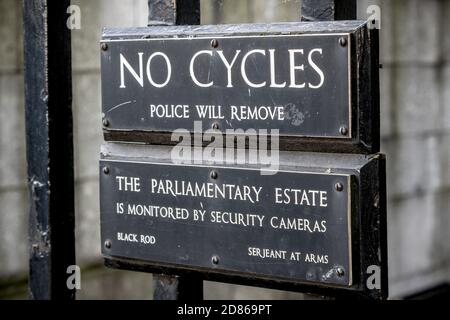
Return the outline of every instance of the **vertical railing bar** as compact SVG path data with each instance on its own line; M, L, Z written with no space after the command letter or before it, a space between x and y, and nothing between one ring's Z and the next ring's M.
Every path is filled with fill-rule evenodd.
M302 0L301 11L301 21L309 21L313 22L318 21L349 20L357 20L357 0ZM331 298L340 299L344 297L328 297Z
M71 0L50 1L46 0L24 0L23 5L24 37L24 65L27 160L29 202L29 243L30 247L29 270L29 291L31 299L51 299L70 300L75 298L75 289L67 288L67 267L75 264L73 143L72 120L71 43L70 30L66 27L67 9Z
M357 20L357 0L302 0L301 13L301 21L321 21L344 20Z
M148 0L149 14L148 25L159 25L163 24L170 25L196 25L200 24L200 0ZM154 289L153 298L156 300L199 300L203 299L203 281L198 275L172 276L153 274L153 285Z

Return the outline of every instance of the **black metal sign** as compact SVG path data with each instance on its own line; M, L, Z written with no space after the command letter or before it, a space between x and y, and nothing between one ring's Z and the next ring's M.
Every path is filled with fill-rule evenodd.
M342 286L353 285L352 262L352 206L351 175L290 171L281 171L274 175L265 176L255 169L191 166L109 160L102 160L100 164L101 176L101 229L104 255L171 266L251 275L255 277Z
M358 144L363 141L362 149L372 148L371 130L376 130L376 114L372 114L373 107L368 94L360 92L360 81L364 82L365 90L370 92L370 74L371 59L366 25L360 22L342 23L315 24L299 23L272 25L250 25L186 27L155 27L135 29L105 29L102 39L102 100L103 121L105 132L114 133L106 140L117 140L141 139L130 135L124 137L116 133L170 133L177 129L184 129L193 132L203 132L212 128L222 131L231 130L265 129L284 138L325 139ZM296 143L289 143L292 148ZM363 61L367 66L361 67Z

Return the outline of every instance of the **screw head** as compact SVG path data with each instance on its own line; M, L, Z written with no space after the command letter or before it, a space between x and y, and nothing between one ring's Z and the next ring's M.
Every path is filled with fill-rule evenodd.
M104 244L104 245L106 249L110 249L112 245L111 241L110 240L106 240Z
M108 50L108 47L107 43L101 43L101 49L104 51Z
M219 129L219 124L218 123L214 123L212 126L212 129L217 130Z
M343 125L340 129L340 134L344 136L347 136L348 134L348 128L344 126Z
M216 179L218 178L218 173L216 171L212 171L210 174L210 177L215 180Z
M103 169L103 173L105 174L109 174L110 171L108 167L104 167Z
M218 265L219 263L219 257L216 255L214 255L211 260L214 265Z
M339 44L343 47L347 46L347 39L345 37L341 37L340 39L339 37Z
M335 186L336 191L341 192L345 189L344 188L343 184L339 182L340 183L336 183Z
M102 122L104 127L108 127L109 125L109 121L107 119L103 119L103 121Z
M339 277L343 277L345 275L345 271L342 267L338 267L336 271L337 276Z
M213 48L217 48L219 44L217 39L213 39L212 41L211 39L211 45Z

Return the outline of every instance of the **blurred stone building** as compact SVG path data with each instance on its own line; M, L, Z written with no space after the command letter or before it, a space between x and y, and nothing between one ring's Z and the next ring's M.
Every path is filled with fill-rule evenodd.
M388 220L389 278L391 298L400 298L450 281L450 34L450 0L390 0L362 1L358 3L359 17L367 20L367 7L372 4L379 5L382 11L381 26L381 59L384 67L381 71L382 151L388 155ZM102 26L126 27L147 25L147 0L73 0L81 9L81 29L72 31L73 67L73 99L76 170L76 212L77 260L82 269L82 288L78 293L78 298L104 298L139 299L151 298L151 275L110 270L103 267L100 252L100 240L98 194L98 155L101 142L100 67L99 42ZM0 135L0 298L27 298L26 285L28 263L27 248L27 210L22 41L22 5L20 0L0 0ZM300 18L300 0L201 0L202 24L257 22L296 21ZM220 284L207 282L205 286L206 298L258 298L303 298L299 294Z

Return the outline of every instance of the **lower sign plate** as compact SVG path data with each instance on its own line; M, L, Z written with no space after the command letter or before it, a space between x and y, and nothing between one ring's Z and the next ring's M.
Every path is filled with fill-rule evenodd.
M351 175L281 171L274 175L263 175L256 169L180 165L102 160L100 164L101 174L101 217L102 249L105 256L136 260L158 265L234 274L242 274L269 279L343 286L352 286L351 213Z

